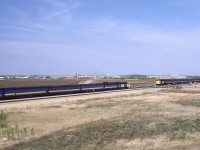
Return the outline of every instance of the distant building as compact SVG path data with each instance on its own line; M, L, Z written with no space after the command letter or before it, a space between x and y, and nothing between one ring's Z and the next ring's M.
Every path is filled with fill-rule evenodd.
M77 73L76 73L74 78L79 78L79 74Z
M110 76L110 78L116 79L117 78L118 79L122 77L120 76Z
M152 78L161 79L183 79L187 78L187 76L181 75L149 75L148 78Z
M179 75L171 75L171 78L179 79L183 79L187 78L187 76Z
M30 77L26 76L17 76L14 78L19 79L28 79Z

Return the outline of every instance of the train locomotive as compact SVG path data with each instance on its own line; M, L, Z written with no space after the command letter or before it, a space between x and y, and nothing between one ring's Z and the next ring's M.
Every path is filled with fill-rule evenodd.
M130 85L126 82L113 82L111 83L107 82L103 82L105 83L89 84L83 84L71 85L53 86L46 86L28 87L4 88L0 88L0 100L13 99L30 97L47 96L59 95L66 94L70 94L81 93L98 91L115 90L126 89L130 88Z

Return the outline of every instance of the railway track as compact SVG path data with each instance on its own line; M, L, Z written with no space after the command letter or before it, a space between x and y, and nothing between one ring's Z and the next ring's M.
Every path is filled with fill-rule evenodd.
M154 86L136 86L138 87L133 87L130 89L114 90L103 91L93 92L84 93L68 94L58 95L50 96L34 97L28 98L14 99L4 100L0 100L0 103L11 103L15 102L28 101L39 100L50 99L54 98L67 97L79 96L84 95L91 95L96 94L109 93L118 92L127 91L131 91L145 89L154 88L158 88Z

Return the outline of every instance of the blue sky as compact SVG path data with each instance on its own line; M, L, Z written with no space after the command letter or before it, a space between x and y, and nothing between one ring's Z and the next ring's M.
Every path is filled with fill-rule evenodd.
M199 59L200 53L200 0L0 0L0 61L1 67L0 74L40 74L63 75L71 75L77 72L83 74L179 74L200 75L200 71L199 67L200 63Z

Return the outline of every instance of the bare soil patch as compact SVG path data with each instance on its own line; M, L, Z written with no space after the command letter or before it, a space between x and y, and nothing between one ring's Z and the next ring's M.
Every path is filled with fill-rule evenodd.
M87 80L85 79L20 79L22 80L18 79L13 79L11 80L0 80L0 88L18 87L22 87L37 86L49 86L64 85L79 84L81 82Z

